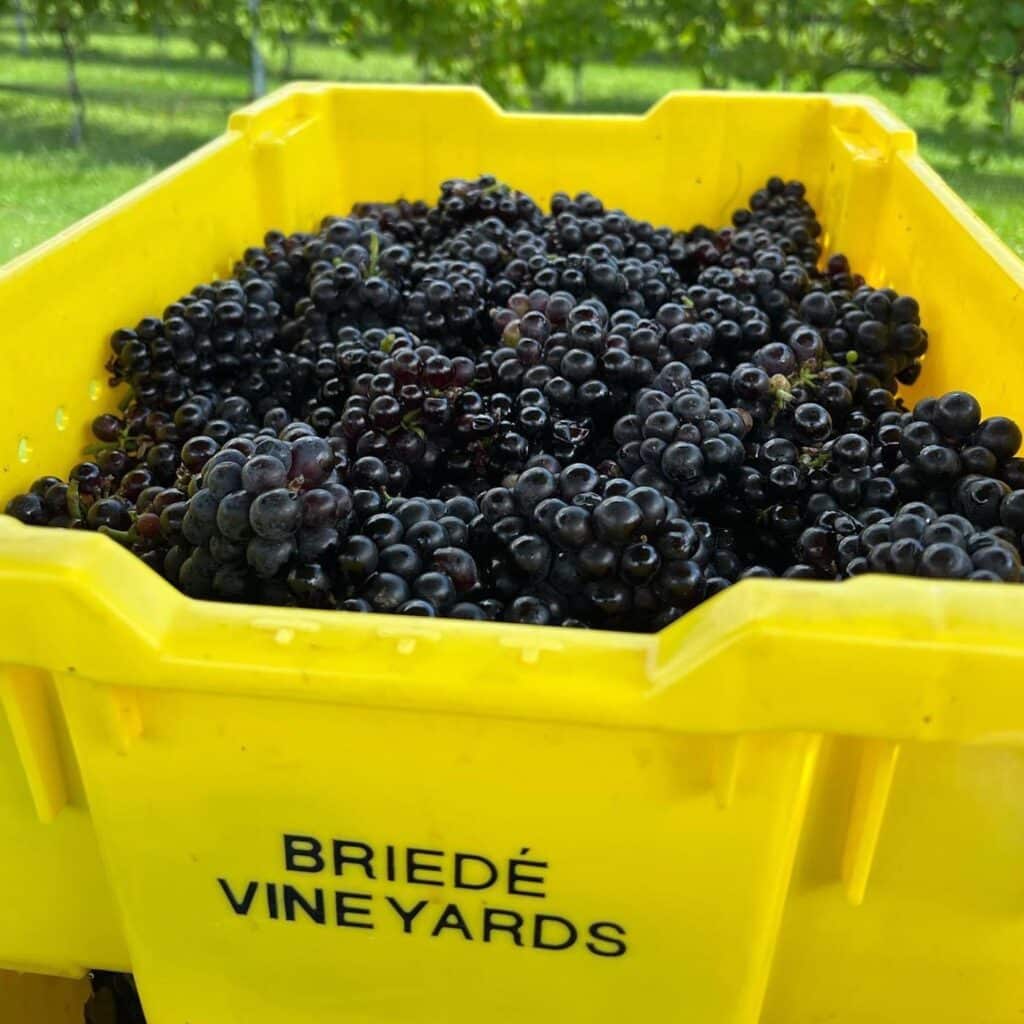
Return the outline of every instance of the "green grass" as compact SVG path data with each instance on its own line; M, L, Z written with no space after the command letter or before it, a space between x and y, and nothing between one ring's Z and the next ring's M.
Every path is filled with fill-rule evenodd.
M53 41L33 40L30 56L19 56L12 27L0 24L0 264L91 212L222 131L229 112L247 100L246 71L215 54L201 56L189 41L174 36L162 42L129 34L108 33L95 36L80 62L79 77L88 101L87 143L75 150L66 143L70 109L66 96L64 63ZM1020 125L1014 138L994 149L987 143L981 109L967 110L961 131L945 130L947 113L938 83L920 79L905 97L882 91L866 76L847 75L833 84L839 90L869 92L879 96L919 132L923 152L941 174L1011 246L1024 256L1024 125ZM593 63L584 69L582 110L640 112L670 89L696 86L692 73L662 65L617 66ZM410 59L372 50L359 59L325 43L296 46L292 77L374 81L419 81L419 73ZM568 72L553 74L545 104L567 106L571 90ZM280 83L271 56L271 86ZM987 159L976 159L984 147Z

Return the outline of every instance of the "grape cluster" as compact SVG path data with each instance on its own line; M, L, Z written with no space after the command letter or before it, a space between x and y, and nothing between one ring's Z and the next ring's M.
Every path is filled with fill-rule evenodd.
M281 326L282 309L269 282L260 278L242 282L235 280L196 287L191 294L167 307L162 317L144 317L134 328L117 330L111 340L112 355L108 365L114 382L129 381L139 407L173 411L194 395L215 396L223 392L252 396L255 379L265 389L283 387L291 370L289 359L274 346Z
M723 228L669 229L638 220L587 193L554 195L549 215L524 194L486 176L443 182L438 202L359 203L348 216L325 216L316 232L271 233L241 256L229 280L207 284L111 338L110 380L129 389L122 411L95 419L94 440L65 479L46 475L5 509L26 524L100 531L114 538L191 597L316 608L646 631L659 629L702 601L748 576L839 580L867 572L1019 583L1024 542L1024 464L1019 427L960 390L905 406L899 388L916 382L929 341L914 298L867 284L842 255L822 253L822 228L800 182L771 178Z
M938 578L1017 582L1021 579L1020 543L1024 492L1006 492L993 502L996 525L982 529L961 513L940 514L925 502L907 502L893 514L875 518L868 526L846 513L832 510L822 513L816 525L802 532L797 548L808 570L827 578L845 578L869 572ZM1005 514L1000 512L1005 501Z

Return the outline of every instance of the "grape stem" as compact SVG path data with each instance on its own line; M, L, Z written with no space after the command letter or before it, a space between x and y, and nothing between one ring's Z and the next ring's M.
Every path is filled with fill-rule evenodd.
M82 521L82 511L80 497L80 489L77 480L73 480L69 482L66 499L68 513L73 521Z
M134 524L127 530L121 530L105 525L100 526L98 532L110 537L124 546L129 546L139 539Z
M377 276L380 250L380 238L376 231L370 232L369 249L370 259L367 268L367 277Z

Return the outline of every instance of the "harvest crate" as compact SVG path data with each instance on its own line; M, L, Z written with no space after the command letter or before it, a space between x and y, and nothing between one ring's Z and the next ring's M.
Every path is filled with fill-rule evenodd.
M1024 986L1024 589L865 576L841 585L748 579L653 636L223 605L190 601L101 535L31 529L0 520L0 868L8 890L0 927L0 961L27 968L132 967L153 1024L282 1024L566 1021L693 1020L708 1024L1019 1020ZM491 172L538 197L584 187L659 224L720 223L770 174L802 178L826 228L826 249L844 251L868 279L918 296L933 342L916 395L969 386L989 411L1024 417L1024 356L1014 345L1024 307L1024 268L922 162L909 130L871 100L813 95L671 94L643 117L510 116L473 89L295 85L233 116L224 137L0 273L0 344L7 373L0 382L0 500L76 459L94 415L115 405L103 372L109 330L164 306L198 280L228 272L234 257L268 228L303 229L361 199L429 198L442 178Z

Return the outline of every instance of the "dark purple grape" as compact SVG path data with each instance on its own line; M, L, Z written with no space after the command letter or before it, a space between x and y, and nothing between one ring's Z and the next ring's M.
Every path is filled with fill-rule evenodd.
M241 482L245 489L252 494L257 495L277 489L284 488L288 481L288 472L283 463L277 457L270 455L259 454L254 456L245 463L241 470Z
M270 541L284 541L295 533L301 521L302 507L297 496L286 488L277 488L259 494L252 503L249 514L250 525L257 537Z
M337 565L339 572L345 580L358 585L370 577L377 569L379 558L379 551L376 543L369 537L362 535L348 537L340 546L337 558Z
M281 540L273 540L257 536L248 542L246 550L246 562L255 575L263 579L269 579L284 570L295 552L295 542L291 537Z
M406 601L410 598L410 591L409 584L402 577L392 573L384 572L377 572L369 578L363 588L362 595L369 603L373 610L380 612L394 612Z
M452 581L457 591L466 592L476 587L479 581L479 572L474 558L468 551L455 547L441 547L433 550L432 559L435 567L446 574Z
M44 525L51 520L42 498L34 494L22 494L14 497L7 504L4 510L6 514L28 525Z

